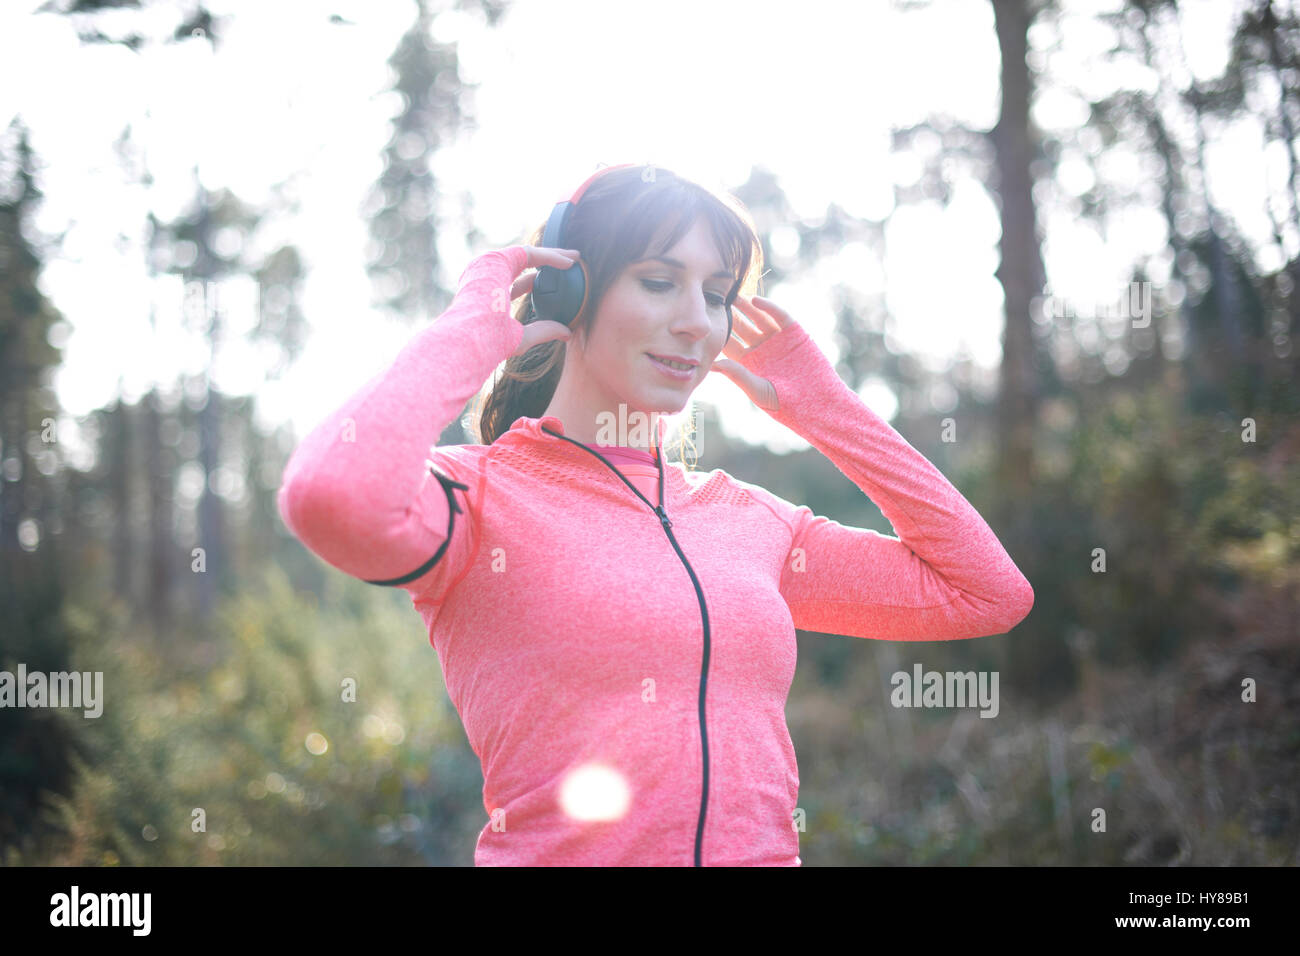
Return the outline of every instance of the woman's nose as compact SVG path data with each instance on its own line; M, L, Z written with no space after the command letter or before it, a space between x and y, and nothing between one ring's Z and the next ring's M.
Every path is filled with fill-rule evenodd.
M682 330L689 330L695 332L698 337L704 337L712 330L713 322L706 296L702 295L690 297L689 305L685 308L685 315L680 318L679 323Z

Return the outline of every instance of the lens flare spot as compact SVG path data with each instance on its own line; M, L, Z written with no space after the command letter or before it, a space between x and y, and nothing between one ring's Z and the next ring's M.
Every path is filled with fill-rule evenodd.
M620 819L627 811L630 801L630 791L624 776L616 770L603 764L587 764L574 769L567 775L560 788L560 804L566 814L573 819L585 821L607 821Z

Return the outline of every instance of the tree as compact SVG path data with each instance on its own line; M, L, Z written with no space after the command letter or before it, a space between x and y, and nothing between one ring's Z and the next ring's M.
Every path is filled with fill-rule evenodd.
M50 339L62 317L39 289L42 251L30 243L31 218L43 196L35 182L38 165L25 126L15 118L0 144L0 331L0 622L0 668L14 673L20 663L32 672L67 671L71 647L62 616L65 592L64 549L59 547L61 501L58 483L57 401L49 382L62 354ZM30 844L40 832L29 824L43 790L63 787L69 779L73 740L48 709L30 709L0 708L0 852L15 844Z

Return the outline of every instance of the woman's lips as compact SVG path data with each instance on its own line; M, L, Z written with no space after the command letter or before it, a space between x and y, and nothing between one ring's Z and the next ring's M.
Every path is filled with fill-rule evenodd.
M694 368L687 370L677 369L669 366L661 362L650 353L646 353L647 356L654 366L654 367L667 376L671 377L679 381L689 381L693 376L695 372Z

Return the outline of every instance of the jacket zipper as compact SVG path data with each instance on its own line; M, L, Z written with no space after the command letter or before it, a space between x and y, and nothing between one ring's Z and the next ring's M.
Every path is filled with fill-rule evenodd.
M542 430L555 437L560 438L588 451L609 467L658 517L665 532L692 580L700 606L703 624L703 649L698 701L700 731L702 744L703 778L701 801L694 846L694 866L702 866L702 841L706 815L709 787L709 763L705 706L707 678L711 645L709 624L706 605L701 586L696 575L671 531L672 523L663 506L664 496L663 488L664 482L661 450L656 445L656 462L659 474L659 506L652 505L639 490L615 467L604 456L582 443L542 426Z

